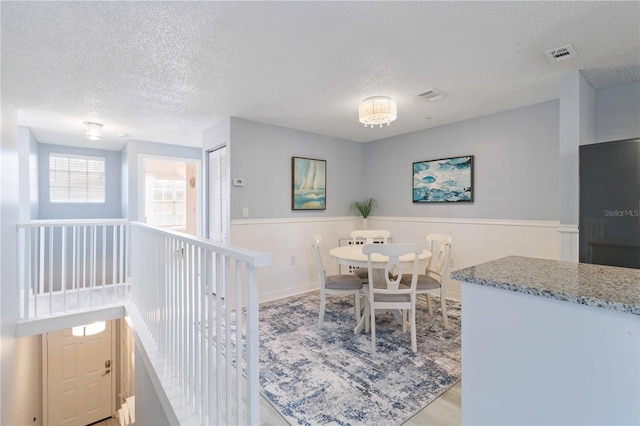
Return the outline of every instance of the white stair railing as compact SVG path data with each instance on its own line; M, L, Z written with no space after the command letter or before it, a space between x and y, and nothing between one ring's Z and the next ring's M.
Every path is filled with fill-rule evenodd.
M98 308L124 304L128 297L126 254L127 248L128 220L113 220L35 221L17 226L18 239L19 315L19 320L25 321L49 317L63 314L94 310Z
M271 264L271 255L233 247L158 229L139 223L133 223L131 263L132 301L127 311L151 361L161 373L158 377L176 414L176 419L183 424L259 424L258 301L258 268Z
M38 221L18 225L19 324L91 311L115 305L123 306L136 334L146 367L156 375L161 386L156 387L171 423L212 425L233 424L259 424L258 295L258 268L270 265L271 255L221 244L124 220L76 220L72 221Z

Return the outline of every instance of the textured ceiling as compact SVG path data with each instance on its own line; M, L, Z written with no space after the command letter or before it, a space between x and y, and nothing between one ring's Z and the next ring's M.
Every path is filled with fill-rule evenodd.
M567 72L580 69L596 90L640 79L640 2L177 2L1 2L1 60L2 96L9 96L19 110L19 124L31 127L40 142L119 149L127 139L200 146L202 132L231 116L363 142L375 140L553 99L559 97L559 77ZM398 119L387 128L365 128L358 122L357 109L360 100L371 95L391 95L398 101ZM104 123L104 141L90 142L82 137L82 121L95 120ZM578 56L558 63L545 57L544 51L572 43ZM438 102L424 102L416 95L435 87L450 96Z

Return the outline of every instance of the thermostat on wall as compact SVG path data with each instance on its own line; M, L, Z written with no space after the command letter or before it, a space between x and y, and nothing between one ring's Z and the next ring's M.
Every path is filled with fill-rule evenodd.
M233 178L233 185L237 187L240 187L245 186L245 179L243 178Z

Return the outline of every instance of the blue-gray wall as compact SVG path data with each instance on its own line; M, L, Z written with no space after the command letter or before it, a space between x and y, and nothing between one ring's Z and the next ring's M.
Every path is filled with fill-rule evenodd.
M605 89L595 91L595 143L635 138L640 137L640 80L630 83Z
M231 155L231 177L244 177L247 183L245 187L231 187L231 219L241 218L243 206L249 208L250 218L279 218L347 215L352 201L373 196L378 202L373 214L381 216L537 220L560 220L560 100L553 100L538 104L364 144L233 118L219 126L214 133L227 136L204 138L204 147L209 148L221 143L229 143ZM596 91L592 107L574 110L581 127L588 130L579 143L599 142L640 137L640 81ZM474 203L412 204L412 162L474 154ZM326 212L295 212L290 210L291 155L328 160L327 207Z
M351 203L374 194L365 191L366 173L364 162L365 144L236 118L230 118L230 134L231 178L244 177L247 184L243 187L231 187L231 219L242 218L242 207L249 207L249 218L295 218L321 216L328 217L349 215ZM291 160L292 156L327 160L327 181L326 186L327 202L325 211L291 211Z
M97 218L101 219L112 218L121 218L121 163L120 152L95 149L43 144L39 144L38 154L39 206L39 219L88 219ZM49 153L57 153L105 157L105 203L51 203L49 191Z
M135 364L135 386L138 391L136 394L136 424L151 426L167 426L171 425L164 411L160 397L155 391L155 388L150 374L147 370L146 364L142 360L144 355L141 353L142 349L136 348L136 360L140 360Z
M377 199L377 208L373 215L383 216L539 220L556 220L558 212L558 100L547 102L373 142L366 145L366 192L371 194ZM474 155L474 203L412 204L412 162L452 157Z

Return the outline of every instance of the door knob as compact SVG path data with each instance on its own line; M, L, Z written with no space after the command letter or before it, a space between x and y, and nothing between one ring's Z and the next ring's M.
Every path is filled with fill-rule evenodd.
M103 375L104 376L110 373L110 369L107 369Z

